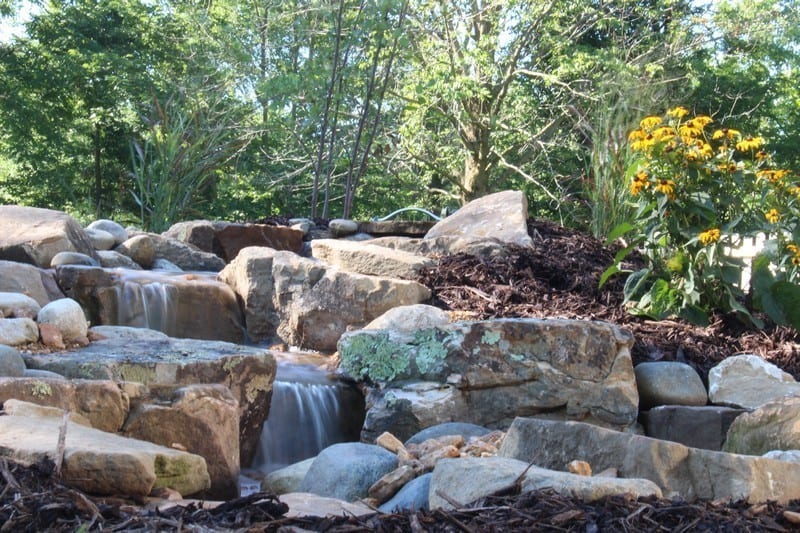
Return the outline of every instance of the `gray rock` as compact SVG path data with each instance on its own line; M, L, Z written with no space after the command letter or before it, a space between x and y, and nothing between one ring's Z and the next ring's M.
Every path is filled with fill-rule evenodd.
M7 377L19 377L23 376L26 369L24 361L22 357L18 351L12 347L0 344L0 376Z
M35 369L26 369L22 377L30 378L43 379L56 379L65 380L65 377L57 373L45 370Z
M136 263L145 269L151 268L155 257L155 248L152 240L149 235L143 234L139 234L130 238L116 247L116 251L131 258Z
M426 257L367 243L336 239L320 239L311 241L312 256L338 268L347 271L362 274L411 280L416 279L417 275L420 270L434 266L436 262Z
M45 305L51 301L51 297L45 283L45 278L49 279L53 286L56 286L51 275L32 265L10 261L0 260L0 291L14 293L20 293L28 296L32 298L41 306ZM60 293L57 297L64 297Z
M0 345L16 346L36 342L39 338L39 330L36 322L29 318L6 318L0 320Z
M146 341L150 340L155 341L169 341L169 336L160 331L144 328L125 326L101 325L91 327L90 331L105 338L112 339L129 340Z
M328 228L334 237L342 237L354 234L358 231L358 223L352 220L346 219L334 219L329 222Z
M53 257L58 253L64 251L79 252L95 258L94 249L86 233L77 221L65 213L53 210L11 205L0 206L0 259L33 264L42 268L49 268Z
M725 440L728 429L733 421L747 410L716 406L660 406L641 413L639 419L644 426L646 435L653 438L677 442L689 447L720 451Z
M762 455L773 450L795 450L800 449L800 396L789 396L766 403L749 413L743 414L735 419L729 428L723 450L728 452L752 455Z
M94 221L87 226L87 229L100 230L108 233L112 235L114 239L114 242L117 246L128 239L128 231L121 225L111 220L105 219L100 219L95 221Z
M218 272L224 268L226 262L221 258L213 253L199 250L192 246L176 239L170 238L160 235L147 233L153 242L155 252L155 256L169 261L185 271L205 271Z
M621 477L649 479L661 488L665 497L679 496L685 499L744 499L752 503L772 501L786 502L800 497L800 465L765 458L690 448L680 444L611 430L579 422L562 422L530 418L518 418L511 425L499 450L499 455L533 463L543 468L562 469L572 460L580 459L589 463L594 471L601 471L611 468L617 469Z
M37 301L30 297L24 294L15 292L0 292L0 318L8 317L9 318L35 318L41 308Z
M373 509L363 503L359 502L352 503L334 498L326 497L304 492L297 492L281 495L280 501L289 506L289 511L285 516L289 518L296 517L321 516L334 516L338 517L345 516L360 516L374 513Z
M51 268L55 268L59 266L66 265L91 266L100 266L99 261L85 254L74 252L59 252L52 258L50 266Z
M316 457L313 457L274 471L266 475L261 485L261 490L278 495L300 491L300 487L302 482L314 461Z
M700 377L692 367L684 363L668 361L643 362L634 368L639 396L641 409L647 409L660 405L678 405L701 406L706 405L708 401L708 395Z
M471 437L479 437L491 433L490 429L475 424L460 422L450 422L439 424L426 428L409 438L405 443L406 447L410 444L419 444L429 439L453 435L461 435L467 440Z
M432 477L432 473L426 473L409 482L388 501L383 504L379 507L380 512L391 513L401 511L408 511L429 510L429 489Z
M95 249L105 251L110 250L117 244L113 235L107 231L96 228L92 228L86 227L85 231Z
M451 501L465 505L504 489L512 487L518 479L522 476L521 488L523 492L546 489L553 490L557 493L577 497L589 502L608 496L624 494L629 494L635 497L661 497L662 493L657 485L647 479L628 479L582 476L561 471L549 470L535 466L530 467L528 462L502 457L468 458L442 459L435 466L429 488L429 505L431 509L455 509Z
M728 357L709 371L709 400L714 404L753 409L773 400L788 395L800 395L800 386L791 375L781 370L776 366L755 355L747 354Z
M413 305L399 306L387 311L366 325L363 329L389 329L402 332L411 332L422 329L428 329L447 324L450 322L449 315L444 311L434 306L423 304L417 304Z
M800 450L772 450L764 454L764 457L777 460L791 462L800 463Z
M102 250L97 252L100 264L104 268L123 268L135 270L140 270L143 268L138 264L129 257L113 250L108 250L104 251Z
M153 270L157 270L171 272L182 272L182 269L173 263L166 259L162 258L156 258L153 263L152 268Z
M452 215L440 221L429 230L424 239L428 241L441 240L441 246L449 253L484 251L483 247L502 246L512 244L529 247L534 245L527 231L527 199L522 191L506 191L488 195L472 201L458 210ZM479 245L475 249L472 245Z
M300 486L300 491L347 501L353 501L367 496L368 490L373 483L398 466L398 460L395 455L378 446L361 443L340 443L325 448L315 459Z
M51 302L43 307L38 314L37 319L40 324L53 324L60 332L64 341L68 342L73 341L83 342L87 339L88 327L87 321L82 308L78 302L69 298L65 298Z

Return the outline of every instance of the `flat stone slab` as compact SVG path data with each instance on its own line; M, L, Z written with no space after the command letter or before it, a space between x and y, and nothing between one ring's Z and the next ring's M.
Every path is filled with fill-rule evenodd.
M62 471L62 482L91 494L115 494L129 496L145 496L155 488L169 487L185 495L193 494L207 489L211 484L204 459L200 456L142 441L123 437L69 422L67 426ZM0 455L24 464L30 465L48 458L55 460L61 420L57 418L12 416L1 416L0 421Z
M203 383L220 383L228 386L239 404L241 451L242 464L249 464L255 453L263 424L269 410L269 405L276 368L275 359L271 351L219 341L168 338L128 338L127 329L122 329L123 338L109 338L93 342L87 347L71 352L55 352L48 354L24 354L27 368L49 370L70 378L76 378L139 382L148 385L185 385ZM113 328L103 330L107 333L114 332Z

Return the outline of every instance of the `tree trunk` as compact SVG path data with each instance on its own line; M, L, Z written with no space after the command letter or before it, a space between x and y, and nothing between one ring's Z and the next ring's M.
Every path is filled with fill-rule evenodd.
M101 144L102 136L100 125L96 123L93 136L94 153L93 156L94 162L93 166L94 184L94 196L96 215L98 219L102 217L102 185L101 162L102 148Z

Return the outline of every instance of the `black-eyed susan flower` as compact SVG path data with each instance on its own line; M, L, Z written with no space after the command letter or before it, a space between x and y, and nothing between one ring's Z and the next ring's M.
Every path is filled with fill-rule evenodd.
M790 171L783 169L778 170L774 169L764 169L757 172L756 175L758 179L765 179L769 181L774 183L779 181L789 175Z
M772 224L779 222L781 217L780 214L777 209L773 208L774 209L771 209L765 213L765 217L768 222Z
M668 116L680 119L688 115L690 110L682 106L677 106L667 111Z
M666 195L671 197L674 195L675 187L675 183L673 180L663 179L659 179L655 186L655 190Z
M764 141L762 137L748 137L736 143L736 149L742 152L746 152L760 148L763 145Z
M700 233L698 237L699 241L704 245L708 245L718 241L721 235L720 229L716 228L711 228Z
M729 128L722 128L714 131L712 135L712 140L735 140L741 137L741 134L738 130Z
M662 123L662 118L657 116L652 116L652 115L644 118L640 121L640 125L641 129L647 131L651 130Z
M761 162L769 159L769 154L764 150L762 149L757 152L756 151L755 157L757 161Z
M638 195L649 183L649 179L648 175L645 171L641 171L632 177L632 181L630 187L630 191L633 196Z

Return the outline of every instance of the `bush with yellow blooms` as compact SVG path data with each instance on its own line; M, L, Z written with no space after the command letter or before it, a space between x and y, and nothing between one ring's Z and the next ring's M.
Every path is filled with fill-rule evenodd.
M645 258L646 268L629 273L625 287L625 300L631 312L658 320L671 316L679 316L697 324L705 324L712 312L732 312L755 325L763 325L752 311L764 311L776 322L795 323L786 311L797 295L797 308L800 315L800 289L796 284L800 262L800 231L800 188L790 171L771 168L763 137L746 135L735 129L720 126L709 116L692 114L685 106L669 109L663 116L644 117L628 138L633 157L627 171L630 199L636 207L633 219L621 224L610 233L609 241L624 237L626 245L617 255L615 262L604 274L601 283L623 269L623 261L631 251L638 250ZM743 261L727 253L745 238L765 232L771 239L766 254L756 259L752 284L754 292L748 299L742 290Z

